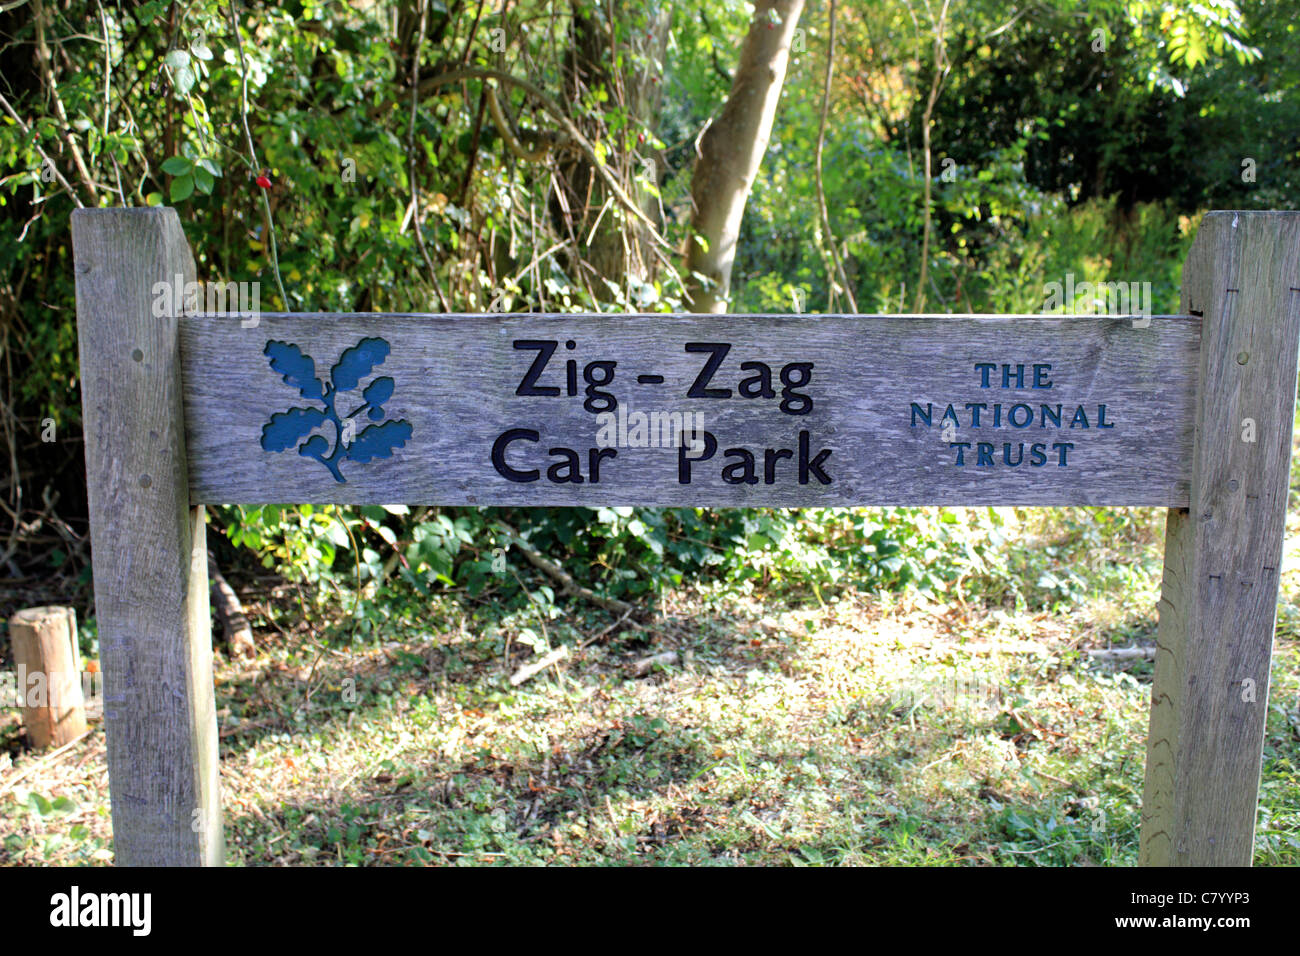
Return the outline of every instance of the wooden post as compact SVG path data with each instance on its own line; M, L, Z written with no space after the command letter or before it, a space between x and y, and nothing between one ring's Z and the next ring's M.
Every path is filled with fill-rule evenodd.
M223 858L203 508L190 507L177 328L185 284L195 280L193 260L174 209L79 209L72 214L80 359L95 597L105 689L104 705L116 862L123 865L217 865Z
M86 724L75 611L65 607L40 607L21 610L10 619L10 640L19 677L19 688L23 698L24 723L33 746L38 749L70 743L85 732Z
M1300 336L1300 212L1226 212L1206 214L1184 268L1181 310L1203 316L1200 378L1189 508L1169 510L1143 807L1140 862L1146 865L1247 865L1251 863L1288 490Z

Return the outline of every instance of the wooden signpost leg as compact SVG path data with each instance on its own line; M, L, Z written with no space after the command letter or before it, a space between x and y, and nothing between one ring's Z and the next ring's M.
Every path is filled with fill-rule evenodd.
M80 209L72 215L84 424L95 597L105 689L104 707L116 862L123 865L217 865L223 858L203 508L190 508L176 317L182 306L185 283L196 278L193 260L174 209Z
M1184 269L1181 311L1204 315L1190 508L1169 510L1142 819L1140 862L1147 865L1247 865L1251 863L1288 491L1300 337L1300 212L1213 212L1205 216Z

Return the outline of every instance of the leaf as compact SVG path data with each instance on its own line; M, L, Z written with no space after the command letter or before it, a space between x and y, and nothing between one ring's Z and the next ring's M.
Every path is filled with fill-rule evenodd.
M287 411L274 414L263 428L261 441L261 445L266 451L281 452L293 447L302 439L325 422L325 415L320 409L295 407Z
M52 803L52 807L55 812L61 814L67 814L76 810L77 806L76 802L70 798L65 796L59 796Z
M386 422L382 424L369 426L357 434L348 451L346 457L360 463L365 463L373 459L390 457L393 450L404 446L414 430L409 422L402 420Z
M383 363L388 356L391 347L384 339L371 337L362 340L356 345L345 350L332 370L331 378L336 390L347 391L357 387L359 381L370 373L374 367Z
M390 377L381 377L373 380L369 386L363 391L362 396L367 403L377 408L382 407L394 393L395 387L395 380Z
M323 457L328 449L328 443L324 437L319 435L315 435L299 447L298 451L301 456L317 458Z
M344 549L349 547L350 541L346 527L339 522L330 522L323 531L335 546Z
M549 649L546 641L531 628L523 628L516 636L516 642L532 647L536 652L543 653Z
M188 68L190 61L190 55L188 51L180 49L174 49L167 54L164 59L165 64L172 69L177 70L184 68Z
M42 816L49 815L52 811L52 807L49 801L42 795L33 791L29 795L27 803L29 807Z
M194 71L187 65L175 71L175 81L177 90L182 97L189 94L196 82L196 77ZM188 114L186 118L190 118Z
M208 171L200 166L196 166L193 171L193 174L197 188L202 193L206 195L210 195L214 184L214 179Z
M264 352L270 359L271 368L282 376L285 383L297 388L305 399L323 400L323 386L316 377L314 362L311 357L306 355L295 345L288 343L274 340L267 343Z
M173 202L181 201L189 197L194 192L195 182L193 176L187 174L174 178L170 187L170 200Z
M177 176L187 174L192 170L192 164L190 160L182 156L172 156L163 162L161 165L162 170L169 175Z

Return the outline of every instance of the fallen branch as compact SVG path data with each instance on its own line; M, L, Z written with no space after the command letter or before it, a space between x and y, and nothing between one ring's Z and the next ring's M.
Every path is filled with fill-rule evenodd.
M618 599L600 595L578 583L563 569L527 544L513 528L503 522L498 522L510 534L513 543L531 564L561 584L564 590L571 592L596 605L619 614L629 614L636 609L633 605Z
M217 565L213 554L208 552L208 568L213 606L222 625L227 645L232 656L252 657L256 655L256 647L250 625L245 615L237 594L224 578Z
M648 674L658 666L668 666L677 662L678 658L677 652L671 650L650 656L636 662L632 668L634 676L641 677Z
M510 681L511 686L517 686L532 678L549 667L568 657L569 651L567 645L562 645L558 648L548 653L539 659L522 667L511 676Z
M1156 647L1137 647L1094 649L1086 650L1087 655L1094 660L1109 661L1154 660L1156 655Z

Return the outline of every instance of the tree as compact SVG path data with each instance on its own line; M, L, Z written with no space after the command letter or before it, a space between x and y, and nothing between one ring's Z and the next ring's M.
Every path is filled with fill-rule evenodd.
M718 313L726 310L741 221L749 193L767 147L785 77L790 48L804 0L759 0L755 6L727 102L699 138L691 189L693 206L692 231L686 242L687 302L693 312Z

